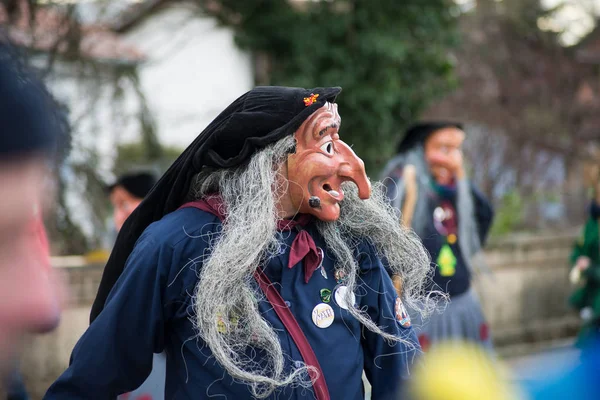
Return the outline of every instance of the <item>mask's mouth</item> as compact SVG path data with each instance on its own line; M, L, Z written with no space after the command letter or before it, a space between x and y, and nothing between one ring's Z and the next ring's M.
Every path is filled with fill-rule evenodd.
M332 198L339 202L343 200L344 196L344 194L341 188L338 190L333 189L331 185L327 183L325 183L322 187L324 191L328 193Z
M308 191L309 197L308 201L311 208L316 209L314 208L320 209L324 202L327 204L335 204L341 202L344 198L344 193L342 189L330 183L323 183L323 181L319 182L319 177L315 177L308 183Z

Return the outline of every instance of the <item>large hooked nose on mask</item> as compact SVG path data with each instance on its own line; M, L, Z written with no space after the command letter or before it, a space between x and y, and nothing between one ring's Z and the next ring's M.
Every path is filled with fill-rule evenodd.
M357 186L358 190L359 198L365 200L369 198L371 194L371 185L365 171L364 163L345 142L338 140L336 143L337 150L342 160L339 167L338 174L343 180L352 182Z
M312 214L323 221L334 221L339 218L340 210L339 203L344 199L344 193L341 187L342 183L350 181L357 185L360 199L369 199L371 191L371 186L365 170L363 162L348 145L341 140L338 132L341 120L337 111L337 105L328 103L309 117L295 133L296 145L295 153L288 157L287 169L289 185L289 195L294 206L299 212Z

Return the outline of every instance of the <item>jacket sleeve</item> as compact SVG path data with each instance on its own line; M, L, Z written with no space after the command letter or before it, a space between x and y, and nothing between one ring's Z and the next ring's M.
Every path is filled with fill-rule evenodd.
M171 246L161 245L152 235L144 233L129 258L123 273L110 293L105 308L79 340L72 353L70 366L49 389L44 399L109 399L140 386L151 371L153 353L163 351L164 324L167 317L163 311L163 291L173 256Z
M376 400L396 399L404 388L404 383L409 377L413 365L421 352L417 338L401 300L397 295L392 282L386 269L371 245L367 245L364 250L359 256L361 271L361 277L366 293L361 299L361 305L373 321L386 332L398 337L400 341L391 343L378 334L372 332L365 328L363 336L364 362L365 373L372 387L371 399Z

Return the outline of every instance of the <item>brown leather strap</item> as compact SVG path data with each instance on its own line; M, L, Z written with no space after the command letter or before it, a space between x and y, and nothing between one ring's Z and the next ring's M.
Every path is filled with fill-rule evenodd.
M272 284L266 275L261 269L257 269L254 274L254 277L264 294L295 343L306 365L314 368L309 370L309 375L312 381L315 394L317 400L330 400L330 397L324 375L317 358L311 346L291 311L279 293ZM186 208L190 207L199 209L207 212L211 212L211 207L201 201L195 201L184 204L179 208Z

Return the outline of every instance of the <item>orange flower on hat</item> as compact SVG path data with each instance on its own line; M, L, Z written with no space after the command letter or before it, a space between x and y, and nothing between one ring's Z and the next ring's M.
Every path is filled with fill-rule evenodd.
M305 97L303 100L305 104L305 106L309 106L316 102L316 101L319 96L319 94L314 94L310 93L312 94L308 97Z

